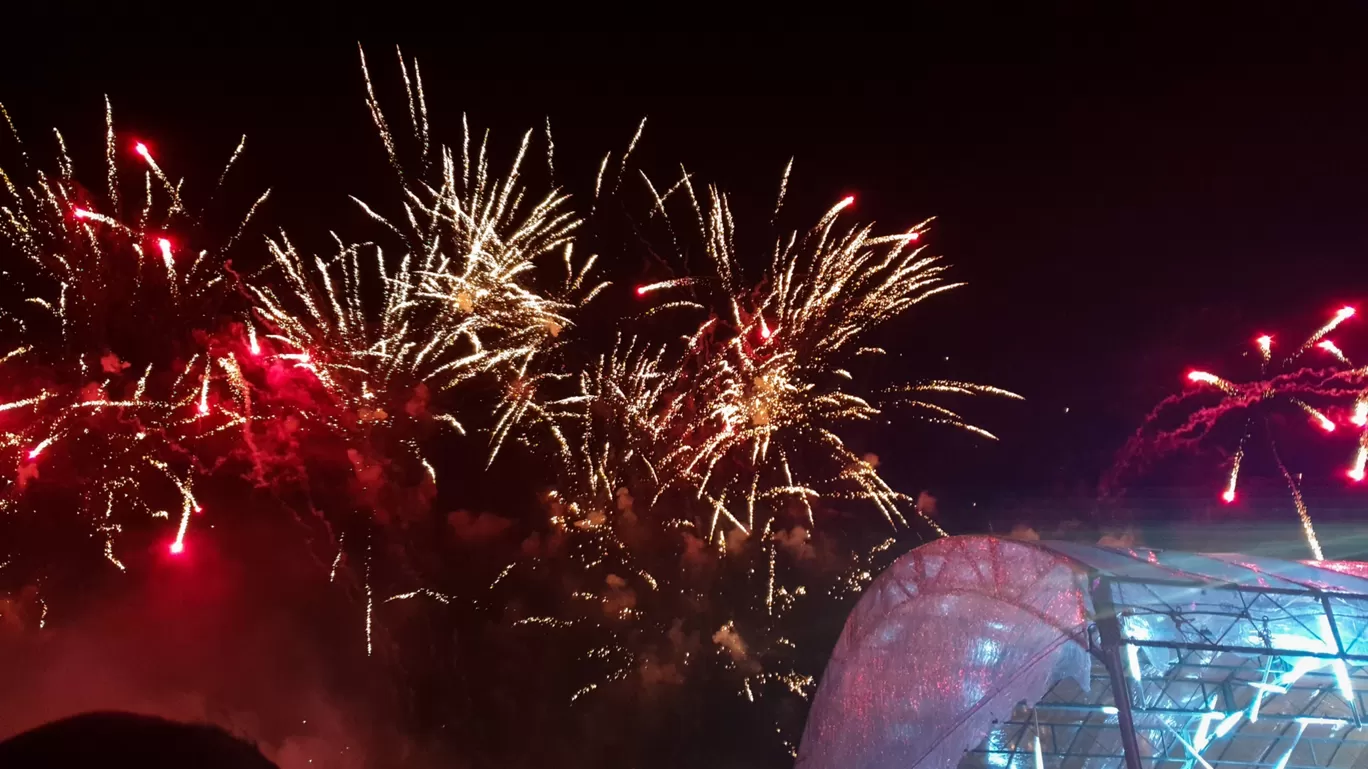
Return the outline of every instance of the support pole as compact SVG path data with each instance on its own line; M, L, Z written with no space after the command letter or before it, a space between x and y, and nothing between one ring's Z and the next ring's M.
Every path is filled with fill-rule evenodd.
M1123 638L1120 624L1110 592L1110 580L1099 578L1092 592L1096 623L1100 637L1102 658L1107 669L1118 714L1119 728L1126 769L1142 769L1141 755L1134 723L1129 682L1124 672L1124 664L1122 657Z

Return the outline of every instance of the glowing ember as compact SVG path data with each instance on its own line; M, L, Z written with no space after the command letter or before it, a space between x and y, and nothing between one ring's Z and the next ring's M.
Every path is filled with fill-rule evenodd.
M44 450L56 440L56 436L54 435L45 439L28 452L28 459L36 459Z
M1332 341L1327 339L1319 342L1316 346L1321 349L1329 353L1342 362L1349 363L1348 358L1338 346Z

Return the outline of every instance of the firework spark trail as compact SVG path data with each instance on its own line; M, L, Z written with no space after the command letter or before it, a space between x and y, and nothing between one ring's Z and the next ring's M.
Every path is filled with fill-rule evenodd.
M1359 446L1352 466L1347 472L1348 477L1357 482L1364 480L1365 474L1365 468L1368 467L1368 434L1360 437Z
M345 531L338 537L337 551L331 566L329 577L329 582L334 582L336 578L338 568L344 558L345 552Z
M1322 340L1315 346L1324 350L1346 365L1352 365L1350 361L1340 348L1332 340Z
M371 656L373 652L373 615L374 603L371 579L372 555L372 542L369 538L367 544L364 578L364 588L366 600L365 615L365 635L367 656Z
M1245 452L1245 444L1248 434L1248 423L1235 454L1225 490L1222 493L1222 500L1227 503L1232 503L1236 500L1239 475Z
M1360 428L1357 452L1346 476L1355 481L1363 480L1368 455L1368 369L1353 368L1342 350L1324 337L1356 314L1353 308L1344 307L1314 333L1276 370L1269 372L1273 343L1272 337L1264 334L1255 340L1261 356L1260 379L1237 383L1204 371L1191 371L1186 378L1200 387L1164 398L1150 413L1129 441L1103 484L1103 496L1113 493L1126 475L1138 473L1155 460L1179 451L1196 450L1207 440L1219 422L1234 414L1244 414L1244 425L1221 498L1226 504L1235 502L1240 471L1249 448L1248 440L1254 417L1259 417L1268 437L1267 446L1287 486L1308 546L1317 560L1324 558L1299 484L1283 462L1267 418L1271 411L1290 405L1305 414L1316 427L1330 435L1338 427L1330 415L1343 408L1351 412L1349 422ZM1290 366L1314 346L1324 350L1345 367L1326 369L1302 368L1290 370ZM1191 408L1201 398L1209 398L1209 387L1222 395L1219 403ZM1182 413L1189 409L1177 426L1170 426L1173 415Z
M1323 561L1324 557L1322 549L1303 499L1299 483L1289 472L1278 453L1275 443L1272 447L1272 454L1281 473L1290 490L1294 505L1306 540L1315 561Z
M1286 360L1284 364L1290 364L1318 343L1326 335L1337 328L1342 323L1355 315L1355 309L1351 307L1344 307L1337 311L1335 315L1324 325L1318 329Z

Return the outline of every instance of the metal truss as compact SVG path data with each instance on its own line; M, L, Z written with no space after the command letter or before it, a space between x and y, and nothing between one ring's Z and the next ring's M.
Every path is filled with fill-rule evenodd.
M1058 680L1037 703L1022 703L958 764L966 769L1219 769L1226 767L1281 769L1368 769L1368 730L1363 728L1368 709L1368 596L1307 587L1302 589L1198 580L1146 579L1098 573L1091 580L1092 621L1082 639L1093 659L1090 681Z

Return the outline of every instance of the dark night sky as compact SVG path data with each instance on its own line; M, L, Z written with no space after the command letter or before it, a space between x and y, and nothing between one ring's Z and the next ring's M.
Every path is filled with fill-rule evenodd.
M970 286L918 309L885 336L904 356L906 375L946 375L999 384L1027 395L1027 404L968 406L968 412L1004 438L1001 445L980 447L930 428L895 430L872 442L902 489L933 488L957 511L974 501L1019 507L1090 487L1149 406L1177 387L1186 365L1231 366L1256 330L1296 334L1319 323L1324 310L1368 296L1368 69L1358 16L1291 17L1245 6L1241 16L979 18L914 24L888 45L855 35L828 49L808 31L786 45L778 29L752 39L738 32L699 51L623 36L631 52L535 38L405 47L422 61L438 134L455 143L461 111L494 130L495 148L510 153L521 130L551 118L564 175L589 180L604 150L622 148L642 114L650 116L641 162L663 175L678 161L765 212L789 155L796 155L793 201L814 210L853 192L859 211L893 230L936 214L933 244ZM272 221L319 230L347 211L344 194L373 189L385 166L364 111L354 46L110 50L107 43L4 53L0 95L28 137L56 123L90 168L96 167L103 92L111 94L122 129L150 137L167 167L211 167L247 132L252 182L277 188ZM392 48L378 41L367 45L383 79L394 75Z

